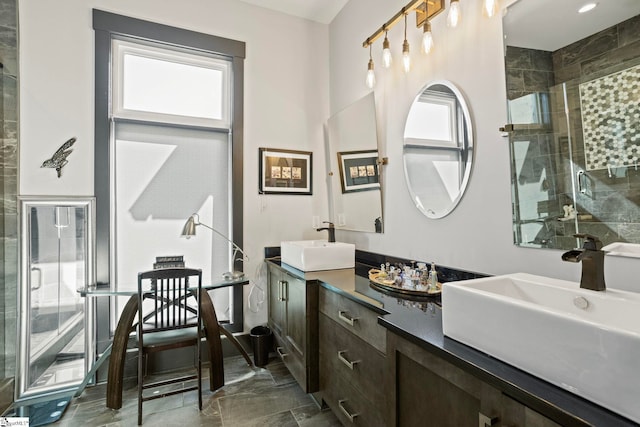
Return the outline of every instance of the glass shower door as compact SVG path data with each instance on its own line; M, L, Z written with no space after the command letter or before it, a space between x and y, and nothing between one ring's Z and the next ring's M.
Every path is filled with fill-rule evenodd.
M544 92L531 93L509 101L509 114L512 125L509 134L511 157L514 240L518 246L559 248L568 243L563 240L570 239L569 247L574 247L577 222L573 205L575 198L572 180L574 164L572 160L573 148L564 85L557 85Z
M91 215L90 202L70 200L64 201L33 200L23 199L21 205L23 240L22 257L21 322L19 367L19 388L21 396L46 393L71 387L82 382L87 372L89 361L87 340L91 341L85 324L90 318L86 301L77 291L92 283L92 256Z

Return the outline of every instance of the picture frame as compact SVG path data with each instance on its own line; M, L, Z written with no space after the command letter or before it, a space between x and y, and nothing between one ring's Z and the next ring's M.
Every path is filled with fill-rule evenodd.
M339 165L342 193L346 193L362 191L368 191L380 189L380 180L378 160L378 150L364 150L361 151L337 152Z
M280 149L275 149L260 147L259 152L259 194L279 194L312 195L312 152Z

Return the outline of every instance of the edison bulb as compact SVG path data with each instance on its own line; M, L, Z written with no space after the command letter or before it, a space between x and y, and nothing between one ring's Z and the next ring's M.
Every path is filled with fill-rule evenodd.
M383 42L382 60L382 64L384 68L388 68L391 66L392 62L392 55L391 53L389 41L386 35L385 34L385 38Z
M447 26L454 28L459 24L461 17L461 11L460 7L459 0L451 0L450 7L447 18Z
M403 44L402 60L404 72L407 73L410 71L411 65L411 61L408 43L406 39Z
M423 33L422 44L422 49L425 54L429 54L433 48L434 44L434 43L431 31L430 30L428 31Z
M371 59L369 61L367 74L366 77L366 81L365 81L368 88L372 89L375 85L375 76L373 62Z
M372 89L375 85L375 74L373 70L368 70L367 73L366 80L366 84L369 89Z
M490 18L494 16L497 12L499 8L499 0L484 0L483 5L483 12L486 16Z

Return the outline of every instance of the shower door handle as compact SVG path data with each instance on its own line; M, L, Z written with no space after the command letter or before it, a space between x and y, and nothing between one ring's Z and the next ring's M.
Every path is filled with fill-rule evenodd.
M587 193L586 192L586 190L583 185L583 181L585 177L585 171L583 170L581 170L577 172L577 179L578 191L583 194Z
M42 284L42 271L40 268L36 267L31 267L31 271L32 275L31 274L31 279L33 279L33 275L37 272L37 276L38 278L37 282L37 286L31 286L31 290L36 290L41 288ZM33 283L33 282L34 281L30 282Z

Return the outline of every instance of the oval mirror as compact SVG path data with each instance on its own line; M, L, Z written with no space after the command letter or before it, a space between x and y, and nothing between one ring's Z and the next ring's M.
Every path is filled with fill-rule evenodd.
M435 219L444 217L454 210L462 197L470 176L473 156L473 131L470 114L464 98L459 90L449 81L437 81L429 84L419 92L412 104L405 125L404 135L403 158L406 182L413 201L418 209L427 217Z

